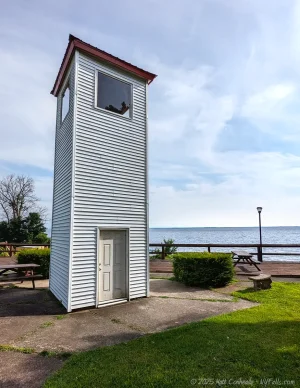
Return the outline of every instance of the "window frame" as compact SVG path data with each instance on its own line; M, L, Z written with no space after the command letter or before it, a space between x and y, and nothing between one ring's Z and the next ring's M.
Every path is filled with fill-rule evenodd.
M126 120L132 121L133 119L134 114L133 97L133 83L124 80L114 75L109 74L104 71L101 69L95 69L95 83L94 104L94 108L101 111L106 113L123 119ZM129 117L126 117L120 114L97 106L98 94L98 73L100 73L106 76L117 80L121 82L130 86L131 90L130 106Z
M63 88L62 89L61 95L60 110L61 111L60 118L61 125L62 125L68 116L70 111L71 92L70 87L70 83L68 78ZM69 90L69 99L68 110L64 118L62 120L63 108L63 101L65 93L68 88Z

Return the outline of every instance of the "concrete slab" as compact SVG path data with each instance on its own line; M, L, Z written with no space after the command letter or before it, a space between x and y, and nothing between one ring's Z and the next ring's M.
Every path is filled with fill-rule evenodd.
M97 309L81 311L66 315L64 319L56 319L57 315L65 314L65 311L46 290L31 290L25 288L5 289L0 289L0 317L1 343L22 347L29 347L37 350L74 351L80 351L127 341L146 333L159 331L193 321L198 321L211 316L246 308L251 307L252 303L244 301L235 302L230 295L223 293L184 286L179 283L167 280L151 280L150 284L152 298L147 298L135 300L128 303Z
M23 316L48 315L53 315L65 313L65 310L47 290L35 290L23 288L0 288L0 317L17 316Z
M0 387L11 388L37 388L41 387L46 378L62 366L62 361L55 358L48 358L33 354L25 354L13 352L1 352L0 373Z
M170 278L174 277L174 274L172 273L158 273L152 272L154 273L150 273L150 279L159 279Z
M50 326L39 330L12 343L14 346L34 348L40 351L45 349L56 351L81 351L128 341L147 333L157 332L187 323L198 321L208 317L251 307L256 305L250 302L241 300L237 302L213 302L196 300L169 298L145 298L119 305L70 314L64 319L56 321Z
M124 305L116 306L101 310L97 310L97 313L114 320L118 320L125 325L138 330L144 333L156 332L181 325L185 323L196 322L208 317L251 307L256 305L250 302L241 300L237 302L215 302L196 300L169 298L159 298L153 297L133 301Z
M12 342L12 345L19 347L34 348L39 352L43 350L47 350L61 352L66 352L83 351L128 341L138 337L143 334L125 325L121 324L107 316L99 314L95 314L96 309L81 312L68 314L65 318L58 320L51 320L52 324L47 327L43 327L36 331L30 334Z
M155 297L165 297L185 299L196 299L209 300L207 299L216 300L232 300L233 298L228 295L226 295L209 290L205 289L201 289L198 287L189 287L175 281L166 280L160 279L150 279L150 296Z
M10 317L0 317L0 333L1 331L0 344L3 345L12 344L16 341L22 339L40 329L40 327L50 318L43 316L26 316L14 317L8 316Z
M11 282L12 283L6 282L1 282L0 280L0 288L10 288L11 286L15 286L19 288L33 289L32 288L32 281L30 280L24 280L23 282L19 281ZM36 289L48 289L49 287L49 280L47 279L42 279L38 280L35 280L35 285Z
M253 282L249 281L248 279L244 277L241 281L240 278L238 281L230 284L225 287L214 289L215 292L222 295L226 294L229 295L236 291L254 287L253 286Z
M150 284L154 297L139 299L126 303L98 309L85 310L66 314L64 310L45 289L33 290L25 287L12 289L8 288L0 288L0 330L1 334L0 343L17 347L33 348L37 352L44 350L62 352L70 352L87 350L128 341L148 333L160 331L186 323L198 321L208 317L255 306L255 304L247 301L232 301L230 296L211 291L189 288L168 280L152 280ZM44 358L36 354L31 355L13 352L1 352L0 375L0 387L40 387L46 376L61 366L61 361L54 358Z
M49 280L47 279L43 279L39 280L35 280L35 285L36 289L48 289L49 287ZM32 289L32 282L30 281L24 281L23 283L19 283L18 286L20 288L27 288Z
M55 316L65 313L64 308L60 306L56 300L46 291L21 289L15 288L4 288L0 290L0 320L1 344L8 344L33 332L39 329L42 324L52 319L55 319Z

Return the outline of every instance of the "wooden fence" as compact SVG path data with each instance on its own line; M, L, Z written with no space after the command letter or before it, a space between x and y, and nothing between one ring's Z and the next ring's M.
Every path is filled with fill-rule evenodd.
M166 247L187 248L203 248L210 252L212 248L232 248L227 250L230 252L237 248L245 248L250 251L250 253L257 256L258 261L263 262L263 256L300 256L300 244L175 244L153 243L149 243L150 251L150 255L160 255L161 259L165 259L166 255ZM299 248L299 251L295 252L263 252L263 248ZM152 248L160 248L160 252L155 252Z
M13 243L0 243L0 248L4 248L3 250L1 249L0 254L0 258L3 253L8 253L10 257L11 257L16 254L16 252L20 251L20 249L28 247L34 247L38 248L40 247L45 248L49 248L50 246L50 244L39 244Z
M263 256L300 256L300 250L300 244L173 244L153 243L149 244L150 251L150 255L160 255L161 259L165 259L166 255L166 247L187 248L203 248L209 252L214 248L231 248L227 250L230 252L236 248L245 248L250 251L250 253L257 256L258 261L263 262ZM31 247L42 247L46 248L50 247L50 244L34 244L12 243L0 243L0 247L5 248L0 254L4 252L8 253L10 257L12 256L22 248ZM299 251L295 252L263 252L263 248L298 248ZM160 249L159 252L155 252L153 248Z

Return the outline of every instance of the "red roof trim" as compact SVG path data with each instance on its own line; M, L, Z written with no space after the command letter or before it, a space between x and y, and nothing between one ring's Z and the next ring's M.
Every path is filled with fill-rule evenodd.
M120 68L124 70L134 74L146 80L149 85L156 77L156 75L135 66L123 60L80 40L72 35L69 35L69 42L59 71L51 93L55 96L57 96L60 89L67 69L73 55L76 49L82 52L86 53Z

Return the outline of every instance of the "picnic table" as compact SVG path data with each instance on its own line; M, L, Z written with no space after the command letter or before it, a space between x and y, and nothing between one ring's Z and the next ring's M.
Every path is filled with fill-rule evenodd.
M232 251L234 262L234 266L236 266L241 260L244 264L253 265L257 268L258 272L262 270L256 265L260 264L252 259L253 255L245 251Z
M32 263L27 263L29 264L14 264L0 265L0 282L5 281L10 281L21 280L22 284L24 280L30 280L32 281L33 289L35 289L35 279L43 278L42 277L42 275L38 275L34 274L34 270L39 267L40 267L40 265Z

